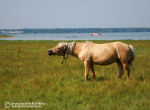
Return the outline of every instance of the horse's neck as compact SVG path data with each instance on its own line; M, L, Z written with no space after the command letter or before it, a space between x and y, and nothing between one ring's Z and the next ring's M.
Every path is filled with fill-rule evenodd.
M73 50L71 55L78 57L81 51L81 44L80 43L76 43Z
M71 55L76 56L76 45L78 44L75 44L74 48L71 53L70 51L69 53Z

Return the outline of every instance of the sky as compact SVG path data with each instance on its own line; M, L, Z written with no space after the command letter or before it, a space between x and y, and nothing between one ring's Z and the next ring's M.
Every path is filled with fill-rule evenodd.
M138 27L150 27L150 0L0 0L0 29L12 29L33 28L117 28Z

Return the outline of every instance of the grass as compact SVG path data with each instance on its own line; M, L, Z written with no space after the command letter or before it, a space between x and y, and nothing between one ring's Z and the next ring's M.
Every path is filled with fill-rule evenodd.
M8 35L0 35L0 38L12 38L14 36Z
M131 76L129 81L126 81L126 74L123 75L122 80L117 80L118 72L117 64L113 64L108 66L95 66L95 69L97 81L95 83L92 79L91 74L86 84L84 81L84 67L82 63L76 58L70 55L67 61L72 74L70 74L67 68L65 63L61 65L62 57L54 56L48 56L47 51L50 48L55 46L59 41L0 41L0 89L0 109L4 109L4 103L8 101L9 102L19 103L22 102L41 102L46 104L41 107L37 109L48 110L48 109L53 110L58 109L63 110L99 110L103 109L110 110L150 110L150 61L150 41L122 41L126 43L131 44L135 47L136 57L133 63L133 67L131 69ZM93 41L97 43L103 43L110 42L112 41ZM31 110L36 108L21 108L23 109L27 109ZM10 107L10 109L17 109L19 108L14 108Z

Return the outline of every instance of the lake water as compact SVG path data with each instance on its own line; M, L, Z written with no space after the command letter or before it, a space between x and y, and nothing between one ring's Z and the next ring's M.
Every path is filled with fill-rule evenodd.
M101 35L99 36L95 36L89 35L92 33L74 33L58 34L10 34L15 37L11 38L0 38L0 40L150 40L150 32L137 32L135 33L101 33Z

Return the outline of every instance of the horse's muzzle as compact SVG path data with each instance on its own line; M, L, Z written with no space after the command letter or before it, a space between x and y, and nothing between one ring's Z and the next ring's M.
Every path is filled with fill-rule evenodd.
M53 55L53 54L52 50L48 50L48 55L51 55L49 56Z

